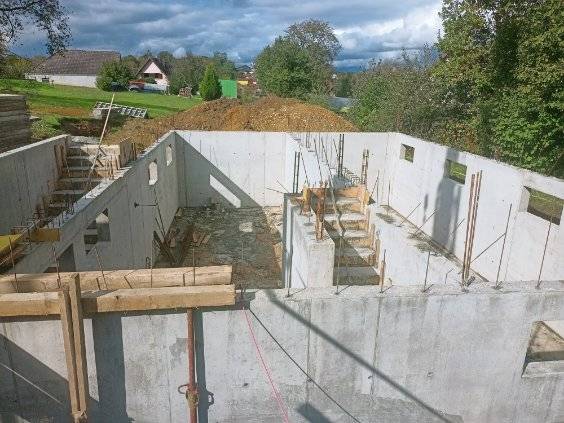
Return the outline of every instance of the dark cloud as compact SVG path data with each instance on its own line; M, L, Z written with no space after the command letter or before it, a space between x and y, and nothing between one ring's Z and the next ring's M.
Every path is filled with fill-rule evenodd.
M441 23L437 14L440 8L440 0L330 0L196 0L190 1L138 0L62 0L68 10L73 34L72 47L77 48L118 50L123 54L139 54L149 50L156 52L166 50L180 54L190 51L196 54L210 54L216 51L224 51L238 63L250 63L259 51L292 23L311 18L327 20L334 28L344 47L335 65L345 67L362 65L372 58L393 55L403 48L414 49L435 41ZM31 32L24 34L13 48L16 52L30 55L44 53L44 37L41 33Z

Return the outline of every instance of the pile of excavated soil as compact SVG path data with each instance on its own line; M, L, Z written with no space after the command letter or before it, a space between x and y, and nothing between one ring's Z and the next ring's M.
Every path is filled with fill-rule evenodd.
M134 142L146 145L151 145L161 136L170 130L177 129L219 131L283 131L340 132L358 131L356 127L349 121L329 110L322 107L302 102L298 100L272 97L266 97L249 104L243 104L238 100L222 99L205 103L185 111L169 116L147 120L132 119L125 123L121 129L108 135L105 139L105 143L118 143L128 138Z

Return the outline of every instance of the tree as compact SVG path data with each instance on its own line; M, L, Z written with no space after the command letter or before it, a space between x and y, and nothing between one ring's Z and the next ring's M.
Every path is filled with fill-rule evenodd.
M256 58L255 65L257 77L261 87L267 91L283 97L288 97L305 98L311 92L314 85L314 76L311 58L307 51L295 43L279 36L272 45L266 47Z
M198 91L200 82L203 78L206 68L207 58L200 56L195 56L189 53L187 56L175 60L170 82L169 89L173 94L177 94L180 88L191 86L192 92L193 95Z
M109 91L115 88L124 89L129 85L129 82L134 76L127 64L126 64L121 61L112 61L104 64L99 73L96 80L96 86L100 89L107 91Z
M214 52L213 56L211 60L218 75L222 79L235 79L237 74L235 65L232 61L228 59L227 54L222 52Z
M341 45L334 33L333 29L328 22L311 19L291 25L286 31L286 39L296 44L307 51L310 57L312 71L315 75L312 91L319 94L326 94L330 92L332 84L332 77L334 72L333 63L341 49Z
M340 43L335 35L332 27L327 22L311 19L298 23L292 24L286 31L286 38L309 52L313 59L321 63L331 63L334 61L341 49Z
M214 68L213 64L209 64L206 69L204 76L200 84L200 93L203 99L206 101L214 100L220 98L222 93L220 83Z
M465 149L541 172L564 176L562 164L564 113L564 50L561 45L564 38L564 10L560 0L514 0L494 1L444 0L442 12L444 34L437 43L442 56L432 74L444 86L445 102L452 110L451 121L464 128L469 137Z
M166 73L164 74L171 75L175 60L173 54L167 51L162 51L158 53L157 57L163 66L164 67L163 71Z
M346 73L341 73L337 74L337 78L335 88L335 96L340 97L349 97L352 95L353 81L353 74L349 72L344 72Z
M46 46L49 54L61 51L65 49L70 41L71 35L66 12L59 0L0 0L0 43L5 45L10 42L14 42L29 23L47 33L47 41Z

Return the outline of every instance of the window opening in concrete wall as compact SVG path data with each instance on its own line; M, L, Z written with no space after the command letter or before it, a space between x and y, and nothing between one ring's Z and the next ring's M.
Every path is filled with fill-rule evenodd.
M66 248L64 252L58 256L57 261L57 265L53 265L47 268L44 273L56 273L57 271L62 272L71 272L76 271L76 267L75 263L74 254L73 244Z
M153 185L157 182L158 178L158 172L157 161L155 160L149 164L148 173L149 171L149 185Z
M172 165L173 157L173 153L172 146L170 145L168 145L165 150L166 160L166 164L168 167L171 163Z
M400 154L400 158L410 162L414 162L414 147L408 145L402 144L401 143Z
M521 210L525 210L529 213L537 216L548 221L552 221L553 224L559 225L560 223L562 213L564 204L564 200L557 197L528 187L524 187L522 206Z
M446 161L445 176L454 181L465 185L465 181L467 166L457 162L447 159Z
M106 209L101 213L87 226L84 236L85 252L88 253L92 250L93 246L100 242L110 242L110 235L109 216L108 209Z
M526 353L523 377L541 376L558 373L564 373L564 320L538 321L533 323L528 348Z

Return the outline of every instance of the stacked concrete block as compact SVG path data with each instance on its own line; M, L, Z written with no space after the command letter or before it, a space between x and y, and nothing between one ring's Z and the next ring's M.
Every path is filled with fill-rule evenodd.
M30 143L31 139L31 134L30 115L26 103L25 96L21 95L4 94L0 94L0 152L6 151Z

